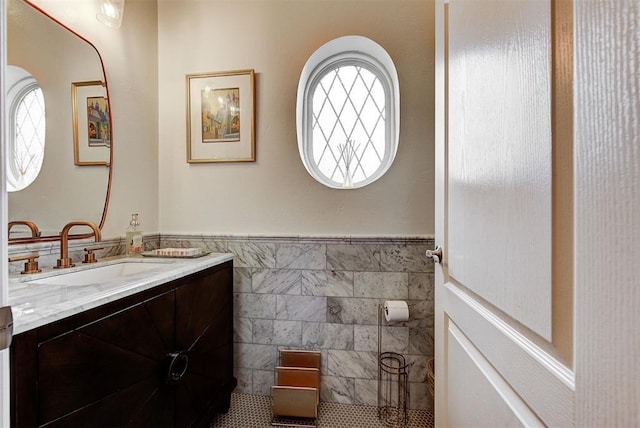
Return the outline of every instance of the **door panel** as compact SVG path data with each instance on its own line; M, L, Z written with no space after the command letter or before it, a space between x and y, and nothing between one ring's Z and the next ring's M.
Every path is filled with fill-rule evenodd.
M127 422L155 393L163 380L157 375L163 371L166 355L165 344L171 345L173 334L162 327L164 320L156 326L148 308L155 312L163 312L172 318L175 300L174 292L166 293L84 326L66 334L39 344L38 384L41 422L46 423L69 414L74 418L77 410L82 408L89 419L84 421L91 426L91 415L103 408L122 408L121 417ZM81 426L82 424L72 424L70 419L68 426ZM124 414L125 408L129 408L129 414ZM118 422L116 426L124 425Z
M233 364L233 290L232 270L228 269L218 271L206 277L193 280L188 288L177 288L176 293L176 348L185 351L188 358L188 369L182 382L176 386L176 426L198 426L208 421L202 417L212 406L224 411L228 409L229 403L227 391L232 390L235 385L231 368Z
M561 249L572 255L571 235L558 228L572 229L571 194L565 191L572 187L571 150L571 115L558 104L571 98L571 78L562 81L559 77L571 76L571 37L564 37L567 49L557 49L562 31L571 33L571 11L563 0L491 1L449 0L436 3L436 243L444 248L442 263L436 268L436 425L441 426L573 426L574 416L575 376L571 369L573 331L567 319L571 318L572 270L562 268L568 261L557 252ZM560 63L569 67L558 72ZM569 166L566 172L559 165Z
M506 322L499 316L476 301L459 287L447 283L444 287L444 304L447 309L446 314L454 320L460 330L487 362L499 369L500 375L505 381L530 406L545 417L546 423L552 426L570 426L573 416L571 403L573 399L574 387L573 373L567 368ZM455 368L447 367L447 373L457 370ZM454 382L449 381L448 385L454 386ZM451 352L447 346L446 352Z
M448 181L449 222L454 226L449 228L448 253L449 275L457 281L545 338L551 339L551 196L550 1L460 1L452 0L449 5L449 96Z
M173 398L165 391L158 389L155 379L148 379L143 382L137 383L114 394L71 413L46 425L49 428L87 427L98 428L129 427L141 427L168 428L173 427ZM159 405L153 401L164 398L163 405ZM151 397L147 400L140 403L140 397Z
M457 409L446 416L450 425L456 427L469 426L469 421L473 421L471 426L478 428L485 427L489 428L507 426L511 427L524 426L542 426L542 424L485 358L453 323L449 322L448 335L447 339L449 354L449 376L448 401L457 402L474 403Z

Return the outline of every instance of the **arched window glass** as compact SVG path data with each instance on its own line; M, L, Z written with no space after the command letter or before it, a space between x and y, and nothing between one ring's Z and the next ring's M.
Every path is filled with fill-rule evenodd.
M321 183L333 188L345 189L362 187L380 178L392 164L397 150L399 130L399 93L397 73L392 61L384 49L369 39L359 36L346 36L332 41L319 48L308 60L302 72L298 88L297 113L298 144L301 157L308 172Z
M40 172L44 158L46 120L45 115L45 106L43 93L35 78L23 69L8 65L7 70L8 90L7 94L9 135L8 137L7 176L7 191L14 191L22 190L34 181Z

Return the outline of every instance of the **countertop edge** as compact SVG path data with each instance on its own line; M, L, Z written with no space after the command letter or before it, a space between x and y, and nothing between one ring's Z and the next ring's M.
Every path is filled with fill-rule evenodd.
M94 308L152 288L226 262L233 260L233 253L213 253L200 258L184 259L180 258L164 264L157 270L150 273L144 272L95 285L70 287L60 286L30 285L29 282L37 282L39 276L33 275L23 278L11 278L9 285L9 303L12 308L14 322L13 334L17 335ZM133 258L117 257L91 267L104 266L126 260L136 262ZM40 276L43 278L50 277L51 273ZM61 274L72 272L61 272Z

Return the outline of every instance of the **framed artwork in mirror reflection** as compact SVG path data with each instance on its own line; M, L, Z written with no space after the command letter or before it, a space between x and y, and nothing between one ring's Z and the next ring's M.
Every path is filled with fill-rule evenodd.
M255 162L255 139L254 135L255 113L254 70L234 71L191 74L186 75L187 107L186 125L187 131L187 163L226 162Z
M72 106L74 163L79 166L100 165L107 166L109 162L109 156L111 144L111 131L109 105L104 82L98 81L89 81L72 83Z

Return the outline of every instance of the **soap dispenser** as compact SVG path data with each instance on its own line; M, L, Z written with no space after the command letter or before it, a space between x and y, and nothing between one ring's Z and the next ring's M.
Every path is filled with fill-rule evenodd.
M140 227L140 223L139 218L137 213L133 214L126 233L126 249L127 255L132 255L139 254L143 251L144 247L143 240L143 233Z

